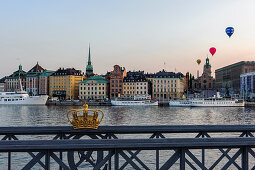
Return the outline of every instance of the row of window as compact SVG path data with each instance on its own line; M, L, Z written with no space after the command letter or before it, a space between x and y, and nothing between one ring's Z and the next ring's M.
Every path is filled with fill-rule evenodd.
M139 88L138 86L137 89L145 89L146 89L146 85L144 88L142 86ZM135 87L127 87L127 89L135 89ZM126 87L123 88L126 89Z
M136 93L133 91L124 91L124 94L147 94L146 91L142 92L144 91L139 92L138 90Z
M169 83L168 86L168 87L172 87L173 87L173 84L171 84L171 86L170 85ZM163 87L162 83L161 85L161 89ZM156 87L156 84L154 84L154 87ZM159 87L159 84L157 84L157 87ZM164 87L166 87L166 84L164 84ZM176 88L176 84L174 84L174 88L175 86Z
M105 94L104 91L100 92L100 90L97 94L97 92L82 92L84 93L80 92L81 96L82 94L87 95L94 95L95 93L95 95L99 94L99 95L103 94L104 95Z
M99 86L104 85L106 84L100 84L102 83L96 84L92 84L94 83L89 84L91 83L88 83L84 84L86 83L81 83L81 86L86 86L84 85L91 86Z
M174 89L175 90L171 89L172 90L170 91L170 89L154 89L154 92L172 92L176 92L178 90Z
M154 80L154 83L157 83L155 82L160 83L164 83L162 82L166 83L170 83L170 80ZM175 82L176 84L177 80L173 80L175 81L171 80L171 83Z
M138 84L142 85L145 84L143 85L147 85L147 83L125 83L124 81L124 85L140 85Z
M104 90L106 88L102 87L87 87L87 90ZM80 90L83 90L81 89L86 90L86 87L80 87Z

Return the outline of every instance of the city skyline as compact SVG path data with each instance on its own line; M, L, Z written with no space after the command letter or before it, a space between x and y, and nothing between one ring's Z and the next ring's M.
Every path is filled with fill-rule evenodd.
M91 57L94 73L103 74L111 70L115 64L125 67L128 71L143 70L150 73L154 73L164 69L169 71L186 73L190 72L195 76L198 69L201 75L207 54L209 56L213 75L216 69L241 61L254 61L253 46L255 39L255 34L252 30L255 24L251 22L255 13L252 8L255 4L252 0L243 2L234 0L206 2L199 0L192 2L187 2L183 0L177 2L173 1L118 1L77 1L73 2L67 1L27 1L0 2L0 20L1 24L0 33L0 59L2 64L0 70L0 78L8 76L18 69L19 64L23 65L23 70L27 71L35 65L37 61L43 67L49 70L56 70L60 67L79 69L85 72L88 59L89 42L91 46ZM230 26L234 27L235 31L231 38L226 35L225 28ZM218 50L212 58L208 50L213 46ZM196 59L201 59L202 63L198 67Z

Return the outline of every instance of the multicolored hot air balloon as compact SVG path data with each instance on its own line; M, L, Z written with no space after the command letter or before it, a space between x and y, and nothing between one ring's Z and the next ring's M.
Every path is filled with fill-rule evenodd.
M200 65L201 61L200 59L197 59L197 64Z
M234 32L234 28L232 27L227 27L225 31L226 33L229 37L230 38Z
M213 56L215 54L216 50L216 48L212 47L209 49L209 51L212 55Z

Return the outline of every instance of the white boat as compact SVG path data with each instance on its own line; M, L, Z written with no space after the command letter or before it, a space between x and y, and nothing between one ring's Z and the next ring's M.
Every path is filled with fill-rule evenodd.
M20 90L21 91L13 92L0 92L0 105L45 105L47 101L48 97L48 95L34 96L29 96L26 91L23 91L23 88L21 84L21 80L19 78Z
M169 101L169 105L175 107L190 107L191 105L189 100L188 99L184 99L182 100L171 100Z
M134 106L132 105L141 106L158 106L158 101L150 99L152 98L150 97L138 96L134 96L134 98L125 98L127 99L116 98L115 100L111 100L111 104L117 106L127 106L131 105Z
M0 95L0 104L3 105L45 105L47 101L48 97L47 95L35 96L29 96L25 91L22 91L18 92L1 92Z
M198 98L182 100L171 100L169 103L170 106L190 107L244 107L245 105L245 104L244 100L235 99L229 98L224 98L220 97L219 93L216 94L218 95L212 98Z

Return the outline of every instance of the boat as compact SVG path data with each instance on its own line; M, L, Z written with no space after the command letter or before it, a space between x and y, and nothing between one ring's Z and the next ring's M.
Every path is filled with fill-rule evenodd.
M0 105L45 105L48 99L48 95L34 96L29 96L27 92L23 90L21 83L20 79L20 91L12 92L0 92Z
M30 96L24 91L20 91L16 92L0 92L0 105L45 105L47 101L48 97L48 95L34 96Z
M175 107L190 107L191 105L190 101L188 99L184 99L182 100L171 100L169 101L169 105Z
M226 98L220 97L219 92L217 92L217 95L211 98L197 98L181 100L170 100L169 104L170 106L191 107L244 107L245 105L245 104L244 100L232 98Z
M128 106L130 105L134 106L132 105L139 106L158 106L158 101L153 99L149 96L134 96L134 98L116 98L115 100L111 100L111 104L115 106Z

